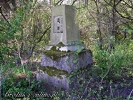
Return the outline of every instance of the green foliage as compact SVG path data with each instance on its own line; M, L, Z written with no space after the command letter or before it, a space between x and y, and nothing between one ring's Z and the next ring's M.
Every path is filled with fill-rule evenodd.
M12 68L12 70L6 72L7 74L7 75L4 73L1 74L4 75L2 81L2 94L4 98L9 97L10 99L13 94L15 98L15 95L19 94L19 96L28 97L28 95L31 96L29 95L33 95L33 93L41 91L41 89L39 89L39 84L41 83L35 80L31 80L30 77L33 76L29 70L27 68L26 73L26 74L21 73L23 72L21 67L19 68L17 67L15 68L16 67ZM23 75L26 75L24 78Z
M109 76L107 74L107 78L108 77L112 76L114 78L119 78L123 77L121 75L124 73L122 72L126 73L127 72L124 72L123 68L127 69L129 68L130 70L129 69L127 73L132 70L132 68L130 68L132 64L133 57L133 53L132 48L133 50L132 41L126 41L122 42L120 44L116 44L115 47L115 49L114 49L110 52L106 50L100 50L96 45L95 48L93 51L94 53L94 57L96 64L95 63L96 67L94 67L95 71L96 69L100 75L100 77L104 77L103 76L107 71L110 65L111 66L112 66L109 73L111 75Z
M36 1L34 2L25 3L24 1L21 1L22 6L18 7L17 8L15 12L12 12L12 14L10 18L7 20L9 20L9 24L7 21L1 20L0 21L0 59L0 63L9 63L8 61L13 58L18 59L18 57L21 61L24 59L28 59L33 56L32 55L37 46L40 48L46 44L44 43L48 43L49 35L45 33L49 33L49 29L50 17L48 7L42 6L36 3ZM40 41L43 39L44 39L44 41ZM44 38L45 36L45 40Z
M83 2L79 2L75 3L75 6L81 9L77 9L77 16L82 37L83 41L87 44L87 48L92 47L95 63L94 67L92 69L92 73L95 77L102 78L106 75L105 79L109 80L110 84L113 84L113 81L119 79L123 77L128 77L133 76L133 45L133 26L131 17L132 15L132 8L130 8L131 2L124 1L129 5L125 5L124 2L113 2L115 1L108 2L104 2L104 0L99 2L95 2L93 0L89 2L88 6L83 7L82 4L84 4ZM30 81L29 77L32 76L31 72L24 68L29 67L27 63L15 69L16 65L16 62L18 59L22 61L26 59L26 60L31 58L29 57L33 57L33 60L37 58L39 50L43 50L42 47L49 42L49 33L50 33L49 29L51 13L51 8L47 5L43 5L36 3L36 0L32 0L28 3L22 0L21 1L22 6L18 7L14 13L13 11L9 19L9 23L6 21L0 20L0 65L2 69L5 74L2 82L3 95L8 92L13 93L18 93L16 92L24 93L22 92L29 93L33 93L34 90L39 91L35 88L38 87L39 83L35 81ZM88 90L88 97L95 96L101 99L101 95L99 91L103 90L105 88L102 86L94 88L90 87ZM49 52L44 52L51 56L55 55L56 59L61 56L68 54L64 52L53 52L52 50ZM73 58L73 62L78 65L78 61L77 57L79 53L83 50L79 48L74 54ZM18 81L16 79L19 74L24 72L25 69L25 74L27 74L28 78L23 79ZM122 97L111 98L105 95L105 99L111 99L113 100L122 99ZM107 49L109 43L113 43L114 49L110 50ZM98 43L99 45L100 43L96 41L101 39L102 41L101 43L103 48L99 49ZM82 94L84 89L82 86L77 92ZM114 44L117 39L123 41L118 41L119 44ZM71 77L76 75L79 73L71 73ZM66 99L71 100L71 93ZM64 44L60 43L56 46L64 46ZM101 31L101 34L97 34L97 30ZM124 31L127 36L125 40L124 36ZM125 86L121 82L121 87ZM114 13L111 11L116 11L117 10L119 11ZM50 74L52 73L47 69ZM51 1L54 3L55 5L55 1ZM79 95L76 95L79 99ZM112 6L116 3L117 5ZM114 36L111 35L113 32ZM55 50L55 47L52 48ZM113 8L117 8L116 10ZM117 33L119 36L117 37ZM17 54L17 56L13 54ZM75 95L75 91L73 94ZM79 43L80 45L80 40ZM29 99L24 99L27 100Z

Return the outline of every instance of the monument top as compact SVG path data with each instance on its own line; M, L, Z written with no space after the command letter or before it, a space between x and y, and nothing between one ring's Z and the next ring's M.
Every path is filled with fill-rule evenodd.
M52 22L51 26L50 41L49 45L44 49L49 50L51 50L49 49L53 46L57 46L57 49L61 50L62 51L74 51L78 49L80 45L80 49L84 49L85 47L85 45L81 44L79 44L80 39L80 35L79 32L78 27L75 23L75 8L73 6L67 5L61 5L59 6L53 7L52 10ZM65 45L62 47L58 47L58 43L62 43Z

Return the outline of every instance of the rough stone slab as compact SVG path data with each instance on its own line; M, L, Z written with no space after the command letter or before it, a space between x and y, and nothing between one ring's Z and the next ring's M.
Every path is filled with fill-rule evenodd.
M62 75L62 78L61 78L54 76L50 76L46 73L45 73L41 70L39 70L36 76L37 80L42 80L43 84L48 92L50 93L52 92L62 90L60 91L64 90L68 90L67 91L78 88L83 84L79 84L80 81L85 80L86 80L86 76L89 76L89 70L87 69L83 71L77 74L78 75L71 76L71 74L69 74L69 76ZM54 91L51 91L51 87L53 90Z
M86 67L88 65L93 63L92 56L92 54L90 50L84 50L78 54L76 54L76 52L72 54L71 52L70 54L59 58L55 60L52 60L51 58L44 54L42 55L41 66L48 67L46 66L51 66L61 70L64 70L68 72L69 73L73 71L77 71L78 69Z
M54 86L63 88L68 89L69 87L69 83L67 79L66 80L66 76L62 75L62 79L59 78L55 76L50 76L46 73L44 73L44 72L40 70L38 74L37 72L36 78L37 76L37 80L44 80L45 83L51 85L51 86L54 85Z
M92 55L91 51L89 50L83 50L82 52L78 53L74 52L66 53L66 55L60 56L56 59L53 60L52 58L45 54L42 57L41 66L42 68L46 68L48 70L49 67L52 68L52 67L56 69L53 69L49 70L50 72L48 75L48 71L44 70L39 70L36 76L37 80L42 80L47 91L51 91L65 90L69 90L79 88L80 86L79 82L81 78L82 79L85 80L85 77L88 76L89 72L89 70L87 70L91 67L87 65L89 65L93 64ZM68 74L58 74L62 71L63 71L65 70ZM55 70L59 69L56 73L57 75L50 75L51 73L55 73L55 71Z

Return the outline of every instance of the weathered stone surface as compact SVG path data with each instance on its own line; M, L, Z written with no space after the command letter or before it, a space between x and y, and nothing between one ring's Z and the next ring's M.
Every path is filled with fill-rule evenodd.
M37 80L42 80L43 83L46 87L47 85L46 90L51 93L55 91L58 90L56 91L65 90L63 91L67 90L67 91L78 88L84 83L81 83L81 81L86 80L86 76L90 75L89 74L89 72L88 68L83 69L85 70L80 70L74 73L70 73L68 76L64 75L61 75L62 78L60 78L56 76L51 76L44 72L45 71L39 70L39 71L36 76L37 78ZM51 91L51 87L52 88L54 91Z
M44 54L42 57L41 66L39 69L39 72L37 74L37 80L43 80L45 84L48 87L54 86L54 87L59 89L70 90L74 88L78 88L79 86L78 82L80 81L80 78L83 79L86 77L89 72L88 70L90 66L87 65L91 65L93 63L91 51L89 50L83 50L83 51L77 54L73 52L67 53L66 54L62 56L57 56L59 57L53 60L52 57L49 57L50 55L49 56Z
M50 66L54 67L58 69L67 71L69 73L73 71L77 71L78 69L86 67L88 64L92 64L93 63L91 51L89 50L84 50L78 54L76 54L76 52L72 54L72 53L69 54L65 56L59 58L55 60L52 60L51 58L44 54L42 55L41 66Z
M50 50L54 45L55 47L58 43L62 42L64 45L59 48L57 47L60 51L75 51L79 49L80 47L80 49L84 49L86 48L84 44L83 45L81 41L80 43L80 35L78 27L75 20L75 8L73 6L67 5L62 5L54 7L52 9L52 20L51 29L50 38L50 42L45 48L46 50Z
M60 42L64 43L66 45L70 42L76 41L80 39L80 36L79 31L75 23L75 8L73 6L65 5L60 5L62 6L57 6L52 8L52 22L51 27L50 42L51 45L55 45L59 43Z
M46 73L44 73L41 69L37 75L37 79L40 80L44 80L45 83L51 85L52 85L58 88L60 87L61 88L68 89L69 88L69 84L68 80L67 80L65 75L62 75L62 79L58 78L60 77L54 76L50 76Z

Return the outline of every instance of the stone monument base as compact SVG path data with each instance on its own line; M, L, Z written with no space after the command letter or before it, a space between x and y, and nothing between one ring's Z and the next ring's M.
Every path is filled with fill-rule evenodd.
M71 45L61 46L63 47L56 46L56 50L64 51L68 52L66 51L75 51L80 49L84 50L82 49L85 49L85 45L83 44L79 45ZM44 48L47 50L49 50L54 46L52 45L48 45Z
M79 69L77 72L73 72L69 74L63 75L57 75L53 76L48 74L50 73L47 73L43 70L39 70L37 74L37 77L36 75L38 82L40 79L42 83L47 92L52 94L52 93L56 91L56 92L67 91L71 91L73 89L77 89L81 87L83 87L81 86L85 83L84 82L88 80L91 72L90 71L91 65L88 65L87 67L83 69Z
M41 65L38 70L39 70L37 74L37 80L42 80L45 84L53 86L57 88L63 89L66 90L70 90L70 89L79 87L77 83L79 82L81 77L85 78L86 75L87 77L89 66L87 66L93 64L92 55L91 51L89 50L83 50L80 52L65 52L57 51L47 50L49 51L45 51L43 56L42 57Z

